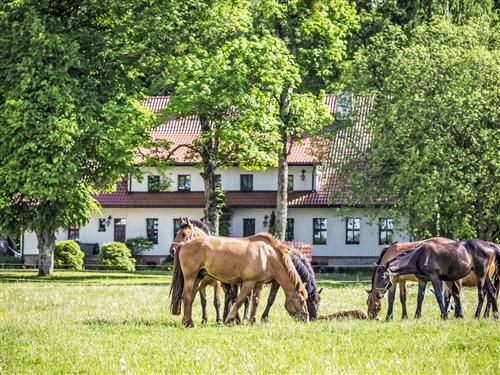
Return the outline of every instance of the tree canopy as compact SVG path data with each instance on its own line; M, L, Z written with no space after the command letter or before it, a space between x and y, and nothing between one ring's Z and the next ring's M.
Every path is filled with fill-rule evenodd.
M440 234L454 238L475 237L498 241L500 237L500 152L498 146L500 135L500 93L498 86L500 75L499 27L487 17L475 18L460 25L447 18L438 17L415 28L409 36L396 26L387 27L378 37L378 41L357 54L352 66L357 72L350 71L351 87L375 96L375 104L367 125L372 135L372 147L362 156L364 161L362 168L354 162L343 168L343 176L349 182L355 201L372 202L389 201L397 214L409 216L413 233L418 237ZM373 66L383 67L373 80Z
M101 1L84 0L76 1L26 1L4 1L0 6L0 122L2 133L0 140L0 182L1 188L0 227L14 228L18 227L35 232L39 241L40 273L45 274L52 272L54 233L60 228L66 228L75 223L85 223L97 205L94 195L98 192L114 188L117 181L132 170L134 151L147 135L148 117L136 99L140 99L139 72L130 42L130 17L133 10L127 3L113 0Z

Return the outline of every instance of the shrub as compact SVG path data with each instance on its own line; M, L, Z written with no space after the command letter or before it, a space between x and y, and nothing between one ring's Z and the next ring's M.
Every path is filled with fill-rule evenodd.
M71 239L66 241L60 241L55 244L54 263L56 267L62 267L73 270L83 270L83 262L84 254L77 243Z
M141 253L152 249L154 245L153 242L148 239L144 237L134 237L126 240L125 245L131 250L133 255L138 255Z
M103 244L100 255L99 260L104 269L113 270L118 270L135 271L135 260L131 256L131 251L124 243L118 242L113 242L111 243Z

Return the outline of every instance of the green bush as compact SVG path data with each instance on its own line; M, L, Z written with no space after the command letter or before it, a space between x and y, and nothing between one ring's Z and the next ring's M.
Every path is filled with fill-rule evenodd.
M143 252L152 249L154 245L153 242L148 239L144 237L134 237L126 240L125 245L131 250L133 255L138 255Z
M131 250L123 243L119 242L113 242L102 245L101 252L99 259L100 263L104 269L113 270L118 270L135 271L135 265L136 261L132 258L131 254Z
M55 245L54 261L56 267L63 267L67 269L76 270L83 270L83 262L84 254L77 243L71 240L57 242Z

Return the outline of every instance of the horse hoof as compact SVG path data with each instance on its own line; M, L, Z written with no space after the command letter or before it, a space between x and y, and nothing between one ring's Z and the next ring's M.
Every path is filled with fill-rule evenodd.
M493 317L494 319L498 319L499 317L499 313L497 312L495 313L493 313Z
M189 322L183 322L184 326L187 328L194 328L194 323L191 321L187 321Z
M414 318L416 319L420 319L421 317L421 315L419 314L415 314Z
M407 320L408 318L408 316L407 315L403 315L402 318L402 320Z

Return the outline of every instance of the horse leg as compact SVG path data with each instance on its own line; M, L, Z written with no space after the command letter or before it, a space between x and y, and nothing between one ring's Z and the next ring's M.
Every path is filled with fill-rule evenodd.
M220 310L220 294L222 289L221 285L219 281L215 281L213 284L214 290L214 305L216 313L216 323L219 324L221 323Z
M231 285L227 284L223 284L223 287L225 295L224 299L224 303L223 320L224 320L224 322L227 317L228 316L231 305L231 301L232 295L231 297L232 292L231 289Z
M261 318L261 320L267 322L270 309L276 298L277 293L279 289L279 284L275 281L273 281L271 285L271 289L268 298L266 307L263 314Z
M263 285L258 286L254 287L252 294L252 304L250 314L249 321L251 324L255 324L256 322L257 309L260 301L260 297L263 289Z
M253 298L253 291L252 291L245 300L244 303L244 309L243 318L247 320L247 321L250 320L250 316L249 314L250 308L250 303Z
M479 275L476 273L477 282L478 294L478 304L476 309L475 316L477 318L479 318L481 313L482 307L484 301L485 293L484 285L485 283L485 279L484 275Z
M493 315L494 319L498 319L499 314L498 313L498 307L496 297L496 289L492 284L490 279L486 278L484 286L486 289L488 297L488 303L490 303L492 307Z
M198 285L200 281L198 277L192 277L194 278L185 279L184 282L183 296L184 310L184 314L182 322L187 327L194 327L194 323L192 319L192 305L194 301L195 296L198 289Z
M394 305L395 295L397 284L398 283L394 283L390 288L388 294L388 308L386 316L386 320L392 320L393 316L393 309Z
M207 314L206 309L207 305L206 290L206 286L202 280L201 285L198 290L200 297L201 304L202 310L202 319L201 323L203 324L207 322Z
M247 297L251 292L255 285L255 283L253 282L244 282L241 287L240 292L236 300L236 301L233 305L225 322L227 324L233 324L236 319L237 314L239 309L242 305Z
M463 318L463 316L461 304L461 294L460 296L461 286L460 281L453 281L451 285L451 293L455 302L455 318Z
M421 317L421 311L427 282L425 281L419 280L418 292L417 299L417 306L415 314L415 318L417 319Z
M405 281L401 281L399 284L400 294L400 300L402 307L402 319L408 319L407 315L406 296L406 283Z
M430 278L435 292L436 299L438 303L441 313L441 318L443 319L447 319L447 311L444 297L444 293L442 284L441 280L439 280L438 276L434 276Z

